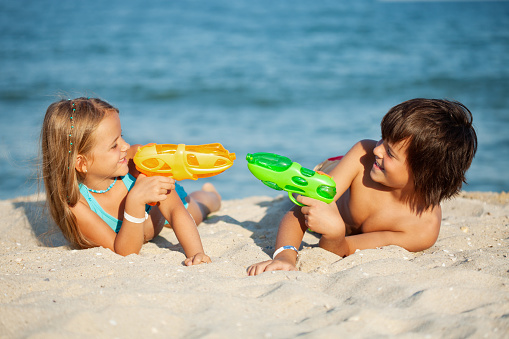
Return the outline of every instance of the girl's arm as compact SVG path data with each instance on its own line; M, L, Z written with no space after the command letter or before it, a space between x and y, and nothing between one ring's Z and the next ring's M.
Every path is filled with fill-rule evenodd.
M95 212L93 212L82 197L77 205L71 208L71 209L77 220L79 229L87 239L99 246L108 248L117 253L124 256L139 252L145 240L144 226L152 220L146 220L142 223L134 223L124 218L121 228L117 235ZM166 199L168 190L174 191L174 180L169 178L161 177L147 177L140 175L131 191L126 195L124 210L119 211L123 214L124 211L133 217L138 218L144 218L145 214L145 203L162 201ZM119 195L117 198L119 204L124 197Z
M134 224L124 220L120 231L117 235L95 212L93 212L86 203L80 200L77 205L71 208L71 209L77 220L80 232L90 241L96 245L104 247L124 256L134 253L139 253L144 240L143 224Z
M75 217L76 217L79 230L86 238L94 244L114 251L114 243L117 235L96 213L91 210L85 200L82 197L75 206L70 208Z
M134 157L134 156L140 147L144 146L140 144L133 144L135 145L131 145L129 149L127 151L127 156L126 154L127 159L133 159Z
M202 263L210 263L211 261L209 257L205 254L197 227L193 219L183 204L178 194L175 190L172 190L165 201L161 201L160 204L159 209L165 218L171 225L179 242L184 250L186 257L185 264L189 266Z

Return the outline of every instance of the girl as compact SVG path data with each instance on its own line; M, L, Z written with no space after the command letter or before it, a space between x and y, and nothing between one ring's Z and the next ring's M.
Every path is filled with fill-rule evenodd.
M61 100L50 105L47 110L41 132L43 178L46 190L47 200L53 218L69 242L80 248L102 246L122 255L139 253L142 244L157 236L167 221L174 231L185 252L187 265L210 263L210 259L204 252L196 226L210 213L220 208L220 196L211 184L204 184L203 190L187 196L183 190L173 179L160 176L148 177L136 171L129 163L138 147L132 147L123 139L118 109L99 99L78 98L73 100ZM157 201L157 206L151 207L146 204Z

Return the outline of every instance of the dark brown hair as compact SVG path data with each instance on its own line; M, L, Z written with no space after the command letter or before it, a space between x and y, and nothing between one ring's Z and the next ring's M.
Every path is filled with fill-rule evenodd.
M408 141L407 162L413 174L416 195L424 200L425 209L439 205L441 201L457 194L466 180L465 175L475 155L477 148L477 137L472 123L473 119L471 112L461 103L454 101L418 98L406 101L390 109L381 121L382 139L393 143L404 140Z
M99 99L91 98L78 98L71 100L62 100L51 104L47 109L41 131L42 172L46 193L46 200L53 219L60 229L65 237L72 245L82 248L95 246L83 236L78 227L76 219L69 207L75 206L80 198L79 183L81 179L75 167L78 154L89 155L95 142L93 134L106 112L112 110L118 113L118 109Z

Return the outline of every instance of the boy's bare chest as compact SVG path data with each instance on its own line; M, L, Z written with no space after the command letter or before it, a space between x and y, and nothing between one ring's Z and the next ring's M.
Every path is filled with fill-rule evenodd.
M398 231L405 222L412 218L410 211L406 210L404 205L393 202L386 196L385 192L369 192L372 194L349 194L341 207L343 219L347 225L347 232L351 234L365 233L379 231Z

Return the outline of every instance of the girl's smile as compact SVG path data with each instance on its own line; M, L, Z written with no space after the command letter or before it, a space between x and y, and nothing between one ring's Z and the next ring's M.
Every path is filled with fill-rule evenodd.
M129 170L128 166L127 153L130 145L123 139L119 115L113 111L107 112L94 133L95 143L91 156L87 158L87 163L85 183L88 187L96 189L102 189L102 186L107 186L117 177L126 175Z

